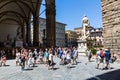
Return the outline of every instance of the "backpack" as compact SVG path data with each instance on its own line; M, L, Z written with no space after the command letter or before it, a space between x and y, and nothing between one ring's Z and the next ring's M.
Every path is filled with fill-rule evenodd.
M104 55L103 51L100 51L100 57L103 58L104 56Z

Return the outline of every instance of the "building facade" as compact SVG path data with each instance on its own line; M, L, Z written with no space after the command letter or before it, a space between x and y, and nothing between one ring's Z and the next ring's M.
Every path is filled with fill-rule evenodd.
M89 35L88 39L92 41L92 45L95 46L103 46L103 39L102 32L102 28L94 28L91 26L90 25L89 31L90 35ZM76 31L77 37L77 38L83 36L81 35L82 33L82 27L77 27L79 28L74 28L75 33Z
M83 29L82 27L76 27L78 28L74 28L74 30L76 33L78 37L82 37L82 33ZM89 30L94 29L91 25L89 28Z
M56 36L56 46L64 47L65 45L65 28L66 24L60 22L56 22L56 34L55 32ZM39 40L40 44L42 47L46 47L46 42L47 44L46 37L47 37L46 34L46 19L44 18L39 18L39 24L40 22L39 27ZM33 34L32 33L32 35L33 35ZM51 36L52 38L52 35Z
M101 0L102 10L102 17L103 31L103 39L104 37L103 43L104 41L104 46L105 48L109 48L113 49L117 52L120 52L120 1L118 0Z
M78 36L76 32L71 30L66 30L65 33L66 41L65 39L66 47L70 47L77 46L77 38Z
M96 46L103 46L103 39L102 32L102 28L94 28L96 29L92 29L90 30L90 34L89 38L93 41L93 45Z
M77 34L77 38L80 36L82 36L82 27L77 27L79 28L74 28L74 30L76 33Z

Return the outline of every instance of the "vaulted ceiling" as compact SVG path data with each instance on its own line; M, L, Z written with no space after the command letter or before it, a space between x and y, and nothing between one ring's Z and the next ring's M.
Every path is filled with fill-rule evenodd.
M32 15L35 17L39 17L39 13L40 7L42 0L0 0L0 24L3 23L11 23L11 21L20 25L24 25L24 23L29 23L30 20Z
M33 45L35 46L39 45L39 21L40 9L42 1L43 0L0 0L0 27L4 28L4 25L1 25L4 24L13 24L11 25L18 24L14 26L16 27L14 28L19 27L21 27L22 38L24 41L22 42L30 42L30 29L31 17L33 20ZM55 46L55 14L56 16L55 11L56 13L55 6L55 0L45 0L46 12L46 22L47 30L46 28L47 35L46 33L47 37L47 41L49 45L50 44L50 46ZM5 36L10 33L12 32L10 32L3 35ZM54 37L51 37L51 34L54 34ZM5 25L7 27L9 27L9 25ZM53 43L54 44L51 44L49 43ZM22 25L20 26L17 25ZM51 42L50 41L51 39Z

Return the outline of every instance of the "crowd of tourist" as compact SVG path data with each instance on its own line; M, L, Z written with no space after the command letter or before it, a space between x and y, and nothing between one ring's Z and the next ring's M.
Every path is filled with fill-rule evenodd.
M54 61L54 56L55 56L60 59L60 65L68 65L68 69L70 66L70 65L75 64L77 64L78 53L76 48L75 47L71 48L64 48L58 47L60 48L54 48L56 49L51 48L41 49L35 49L37 48L33 49L29 49L23 48L17 49L19 48L13 49L15 50L14 53L15 51L16 61L16 66L21 66L21 70L24 70L26 65L28 68L32 68L30 67L37 65L35 64L39 62L39 64L46 64L46 65L50 71L51 68L52 69L54 69L55 62ZM6 54L4 50L1 50L0 55L1 53L0 65L3 66L1 65L5 66L6 64Z
M6 57L5 52L6 51L2 50L0 52L0 68L3 64L4 67L6 64Z
M19 48L13 49L16 51L14 51L16 58L16 66L21 66L21 68L22 72L25 68L26 65L28 69L30 69L36 65L37 63L41 64L45 64L47 66L48 70L53 69L54 69L55 62L54 61L54 56L55 56L60 59L60 65L69 65L67 66L69 69L72 64L77 64L78 53L77 48L74 47L70 48L64 48L60 47L58 48L54 48L56 49L51 48L41 49L29 49L23 48L17 49ZM104 49L106 50L101 49L97 49L96 56L96 68L98 69L102 69L102 70L106 68L106 69L110 69L110 63L109 65L110 61L112 64L117 58L115 57L113 53L111 53L110 49ZM4 50L1 50L0 53L0 66L5 66L6 64L6 55ZM92 51L90 49L87 52L88 60L90 63L92 56Z
M101 70L106 69L110 69L111 67L110 68L110 63L113 63L117 58L114 53L112 53L110 49L98 49L96 55L96 63L97 63L96 67L97 69L100 68Z

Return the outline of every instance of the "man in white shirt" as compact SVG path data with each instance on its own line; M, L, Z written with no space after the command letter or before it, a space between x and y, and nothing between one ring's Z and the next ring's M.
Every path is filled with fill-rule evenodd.
M96 68L98 69L99 68L100 60L101 60L100 53L100 49L97 49L96 58L96 65L97 63Z

